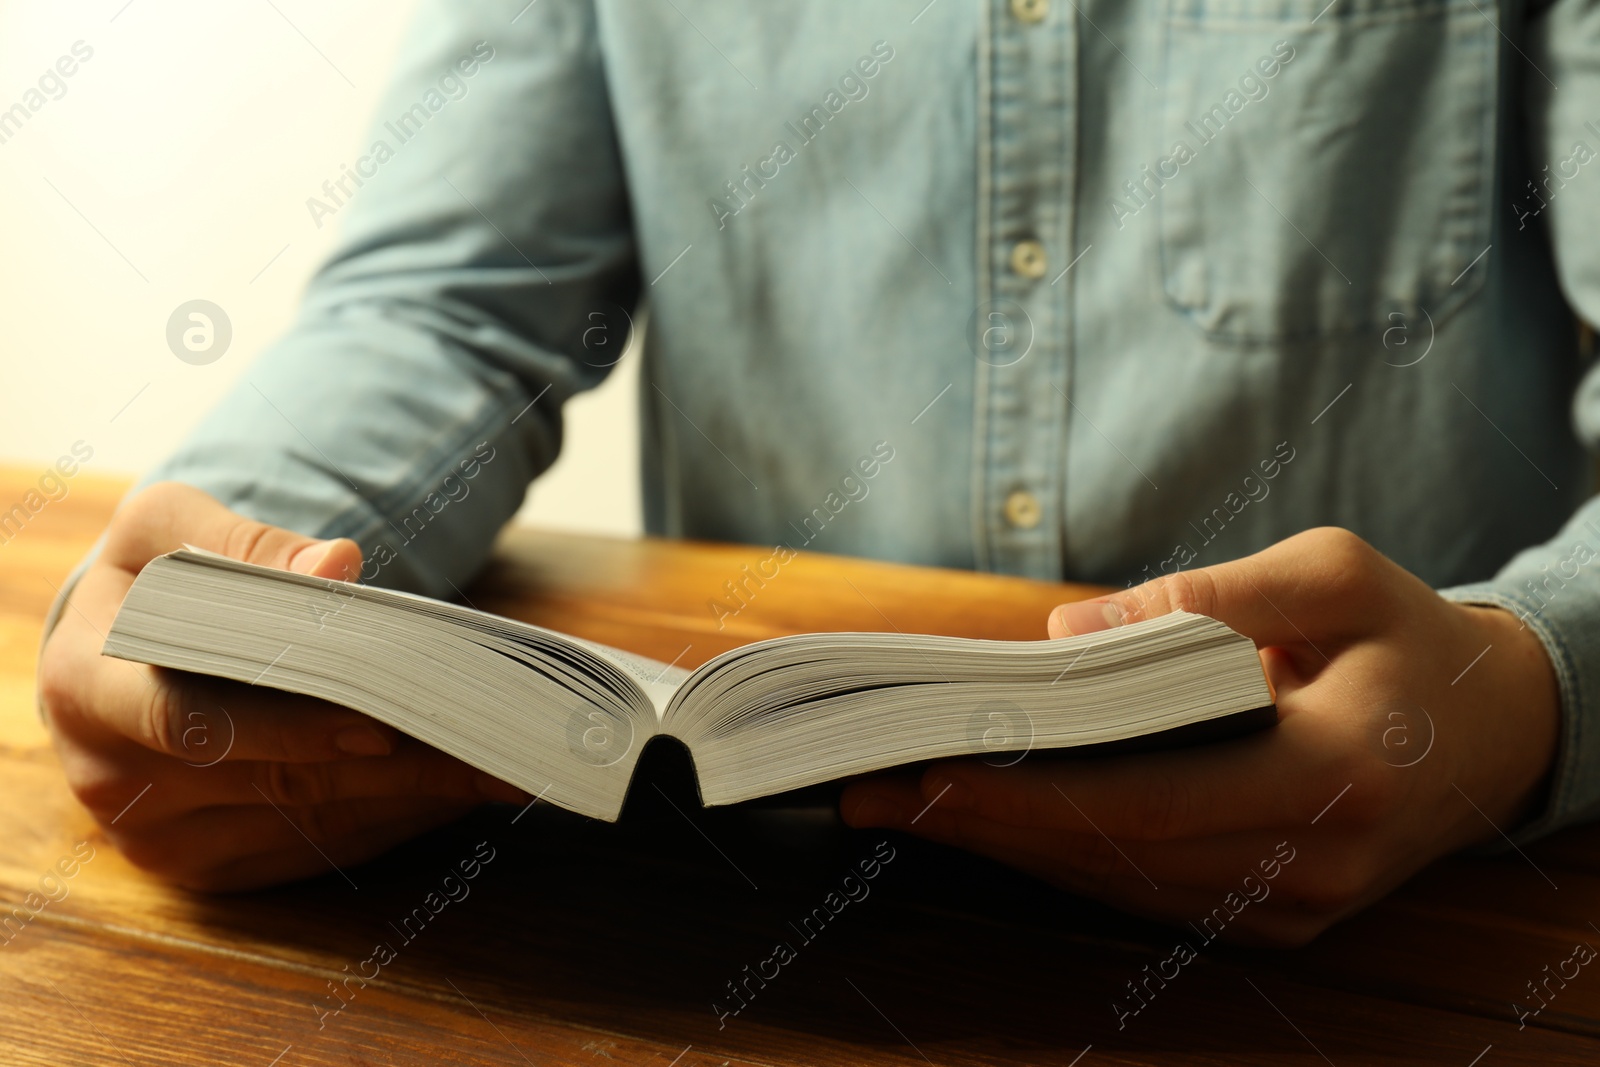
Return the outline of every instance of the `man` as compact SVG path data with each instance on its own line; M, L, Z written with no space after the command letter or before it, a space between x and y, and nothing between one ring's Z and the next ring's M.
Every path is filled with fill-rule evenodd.
M1127 909L1177 921L1208 911L1262 861L1294 851L1269 897L1229 927L1233 937L1298 944L1455 848L1540 835L1590 812L1600 792L1600 595L1587 459L1564 414L1575 391L1582 440L1600 437L1600 398L1579 384L1577 317L1600 317L1600 177L1584 168L1599 140L1582 108L1599 87L1600 11L1574 0L1533 8L1410 0L1176 0L1157 15L1132 5L1044 0L782 5L546 0L514 14L497 2L437 4L424 15L361 159L307 211L343 227L344 247L315 280L299 323L119 513L43 649L41 697L73 789L104 822L155 783L108 834L136 861L189 885L228 889L319 873L326 860L357 862L482 800L522 796L347 710L204 680L157 675L97 656L102 633L140 566L182 542L301 571L451 595L558 450L561 402L605 375L628 310L649 297L642 405L647 526L653 531L1130 586L1125 593L1053 613L1048 633L1083 633L1183 607L1217 616L1259 643L1283 718L1272 732L1192 751L1074 763L1035 754L1010 769L960 763L851 785L842 812L853 825L895 826L987 854ZM840 473L881 440L894 451L864 499L807 524ZM221 699L236 725L227 757L202 769L188 732ZM470 492L436 509L443 479L477 455Z

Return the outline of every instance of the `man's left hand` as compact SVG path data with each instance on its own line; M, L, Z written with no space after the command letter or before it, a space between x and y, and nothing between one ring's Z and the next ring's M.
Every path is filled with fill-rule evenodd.
M897 828L977 852L1122 909L1178 924L1199 921L1225 902L1250 897L1226 930L1234 941L1297 946L1387 893L1438 856L1499 836L1534 812L1555 756L1559 716L1558 682L1541 641L1510 611L1451 603L1356 536L1338 528L1301 533L1238 561L1166 576L1115 595L1056 608L1048 620L1050 637L1088 633L1182 609L1215 617L1256 642L1280 713L1276 727L1232 741L1152 754L1075 758L1034 753L1006 768L971 759L935 763L915 782L884 775L852 783L841 808L850 825Z

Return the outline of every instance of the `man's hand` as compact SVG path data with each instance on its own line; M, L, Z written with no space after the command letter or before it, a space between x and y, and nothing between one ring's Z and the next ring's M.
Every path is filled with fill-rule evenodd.
M362 564L359 547L349 540L317 541L240 517L197 489L160 483L129 500L113 518L102 553L82 577L42 654L39 677L42 706L70 786L117 846L135 863L188 887L218 890L242 889L329 872L329 862L343 866L363 861L488 799L523 802L522 792L353 711L310 698L103 657L103 638L136 575L150 559L188 543L242 560L323 577L354 578Z
M1280 711L1278 726L1244 739L1156 754L1074 759L1034 754L1003 769L970 759L933 765L917 783L884 777L852 784L841 805L853 826L893 827L982 853L1114 906L1177 924L1200 921L1249 883L1266 891L1235 912L1226 932L1237 941L1283 945L1304 944L1333 923L1376 900L1440 855L1492 838L1534 812L1555 753L1559 714L1559 687L1542 643L1509 612L1452 603L1343 529L1305 532L1236 562L1167 576L1116 595L1057 608L1048 620L1051 637L1088 633L1182 609L1215 617L1257 642Z

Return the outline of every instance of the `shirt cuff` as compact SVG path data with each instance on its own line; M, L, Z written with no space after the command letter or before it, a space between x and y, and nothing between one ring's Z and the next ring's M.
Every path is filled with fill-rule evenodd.
M1499 608L1513 613L1540 641L1554 669L1560 689L1560 721L1557 752L1540 809L1516 827L1500 827L1502 838L1472 852L1499 853L1549 834L1569 824L1593 817L1600 806L1600 707L1594 705L1600 690L1600 603L1590 590L1579 588L1561 589L1546 597L1518 588L1505 578L1439 590L1441 596L1456 603Z

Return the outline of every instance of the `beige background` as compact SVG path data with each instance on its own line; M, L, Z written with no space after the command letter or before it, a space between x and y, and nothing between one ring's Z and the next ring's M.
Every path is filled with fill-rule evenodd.
M82 438L93 446L92 472L136 474L162 457L288 324L308 276L331 247L337 222L315 229L304 202L354 157L415 2L116 0L67 4L0 1L0 112L11 107L80 39L95 53L0 151L0 302L3 404L0 410L0 462L45 465ZM561 460L531 493L522 517L548 525L626 533L639 529L634 398L638 359L629 356L601 389L570 404L567 447ZM178 305L201 297L225 309L235 332L228 352L212 365L193 366L176 359L164 341L167 318ZM507 0L508 23L523 4Z

